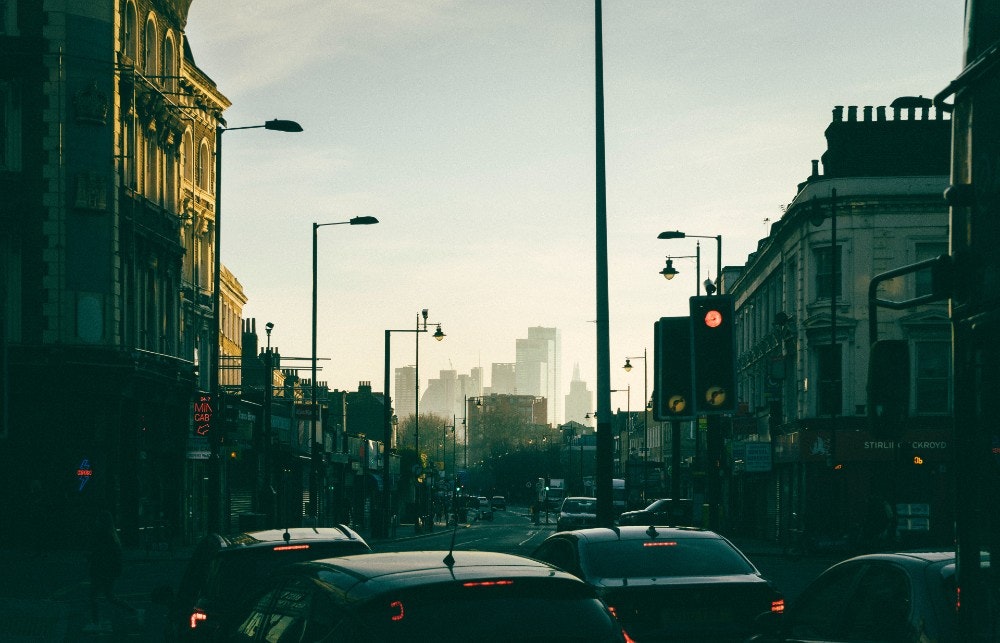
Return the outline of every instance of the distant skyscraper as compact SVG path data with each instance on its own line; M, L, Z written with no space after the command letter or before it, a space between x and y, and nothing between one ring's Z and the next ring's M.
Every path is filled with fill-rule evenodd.
M401 421L415 413L416 406L415 387L415 367L411 365L397 368L395 370L395 382L394 393L392 401L393 412Z
M493 363L491 369L491 384L488 393L500 395L513 395L516 391L515 363Z
M573 421L578 422L586 426L590 425L587 415L595 411L593 393L587 388L587 384L580 379L579 365L575 365L570 385L569 393L565 397L565 405L566 421Z
M528 338L516 339L516 352L515 373L517 394L543 396L548 400L548 420L550 424L561 424L563 414L561 408L562 395L561 390L561 343L559 330L555 328L529 327Z

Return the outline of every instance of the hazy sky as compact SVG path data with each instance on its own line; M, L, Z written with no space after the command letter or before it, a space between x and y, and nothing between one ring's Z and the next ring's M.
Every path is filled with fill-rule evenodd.
M230 127L256 125L273 118L295 119L306 129L301 135L255 130L228 133L224 141L222 262L236 274L250 298L243 315L276 324L271 338L291 367L311 353L311 225L371 214L382 222L372 227L333 226L319 229L319 328L320 381L352 391L365 379L382 391L385 329L412 329L423 307L448 335L442 344L420 337L421 380L451 368L464 372L493 363L515 361L515 340L536 325L561 329L565 392L575 363L593 391L596 381L594 2L581 0L193 0L186 33L197 64L234 104L225 114ZM695 255L695 239L658 241L658 232L678 229L693 235L723 235L723 265L742 265L826 148L823 134L835 105L886 105L901 95L934 96L960 72L963 10L959 0L726 0L722 2L604 0L603 9L611 364L612 388L632 387L632 407L642 404L642 360L629 375L620 368L626 357L648 353L652 381L653 322L661 316L684 315L696 284L694 259L676 259L680 275L668 283L659 274L666 255ZM414 333L392 334L392 368L414 362ZM715 240L702 241L702 279L715 276ZM611 407L626 407L626 400L614 395Z

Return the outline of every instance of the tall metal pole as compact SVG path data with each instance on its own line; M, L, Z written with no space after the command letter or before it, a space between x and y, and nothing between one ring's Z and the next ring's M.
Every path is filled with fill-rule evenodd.
M595 481L597 504L597 525L611 527L614 519L612 489L613 467L613 441L610 410L610 363L607 231L607 211L604 112L603 45L601 0L595 0L595 70L596 208L596 229L595 242L596 273L597 423L597 439Z
M392 407L390 393L390 343L391 331L386 328L384 338L384 367L383 440L383 455L382 468L384 500L383 515L383 520L379 530L381 537L388 537L392 515L391 506L390 464L392 441Z
M317 461L317 417L319 413L317 402L317 294L318 232L319 224L313 221L312 228L312 298L311 321L311 361L310 440L310 492L311 512L316 521L314 525L319 526L319 499Z
M213 273L213 306L210 357L209 385L213 415L218 414L218 419L213 417L213 426L210 432L210 453L208 465L208 530L212 532L222 531L222 492L221 465L219 449L223 432L222 419L220 379L221 307L221 227L221 211L222 141L225 128L217 124L216 131L215 182L215 217Z

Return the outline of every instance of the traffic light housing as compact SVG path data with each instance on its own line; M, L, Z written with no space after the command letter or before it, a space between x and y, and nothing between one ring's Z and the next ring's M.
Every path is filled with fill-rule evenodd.
M736 406L735 319L734 299L730 294L710 296L695 296L690 299L692 358L694 378L693 403L698 415L735 412Z
M653 413L655 421L663 421L692 419L695 415L695 408L693 402L691 343L691 325L689 317L664 317L654 323L654 372Z
M908 414L910 398L910 358L908 341L899 339L885 339L876 341L871 347L868 374L868 411L872 435L878 438L895 439L901 432Z

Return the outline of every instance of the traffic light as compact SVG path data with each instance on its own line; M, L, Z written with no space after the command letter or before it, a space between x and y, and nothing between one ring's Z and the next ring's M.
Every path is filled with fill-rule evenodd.
M658 421L689 419L694 417L694 408L692 396L691 324L689 317L664 317L654 323L654 382L653 403L654 419Z
M699 296L690 298L692 355L694 378L693 403L698 414L712 414L736 411L735 328L734 301L731 295Z

